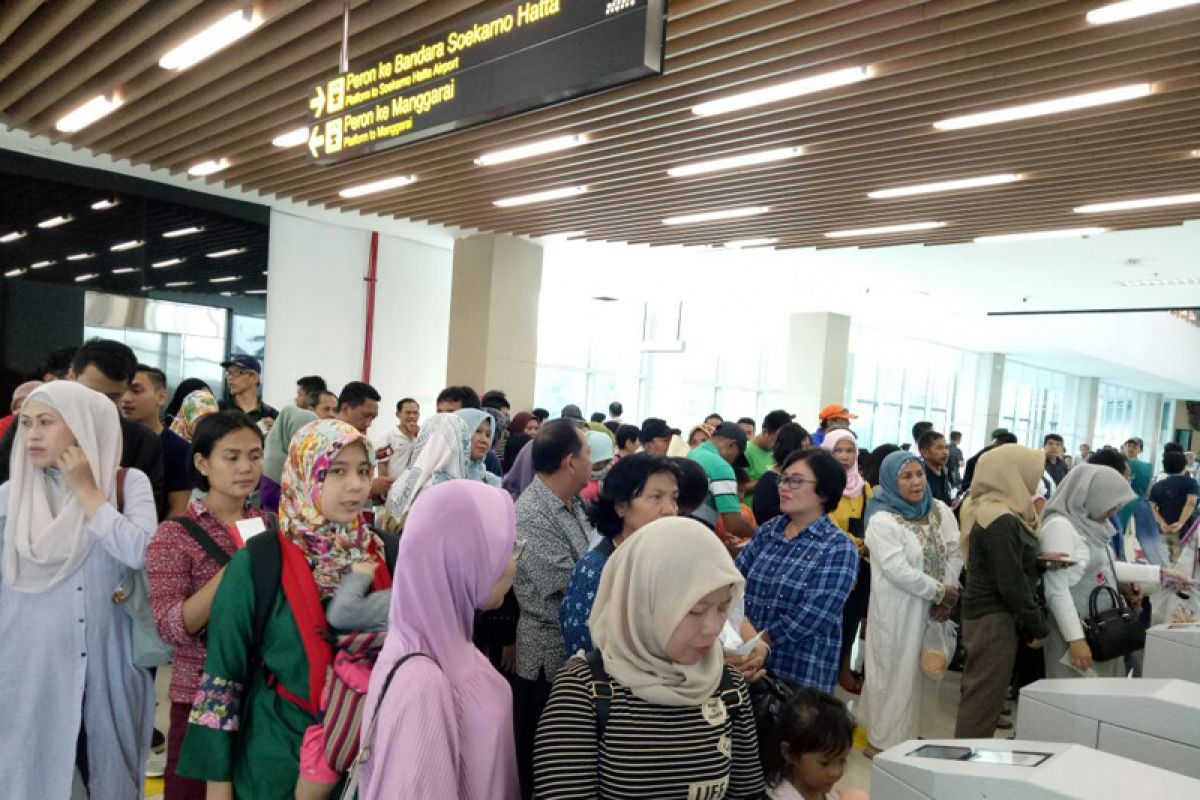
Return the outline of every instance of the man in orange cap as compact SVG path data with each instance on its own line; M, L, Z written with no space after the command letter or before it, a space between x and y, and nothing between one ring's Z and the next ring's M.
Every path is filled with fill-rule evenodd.
M819 413L820 422L818 428L812 435L812 443L814 447L819 446L828 432L838 429L850 429L850 419L856 419L857 415L851 413L843 404L837 403L825 406Z

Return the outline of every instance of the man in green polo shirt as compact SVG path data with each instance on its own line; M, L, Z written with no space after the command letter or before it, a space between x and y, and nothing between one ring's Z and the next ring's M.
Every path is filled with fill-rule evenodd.
M783 410L774 410L766 415L762 424L762 430L748 443L745 454L748 465L747 469L750 480L743 501L746 505L752 507L753 501L753 492L757 482L774 464L773 452L778 432L782 426L794 420L794 416Z
M736 423L727 421L720 424L710 439L692 450L687 457L702 465L709 480L709 492L704 503L691 515L715 530L718 518L722 521L726 532L733 537L746 538L753 535L755 529L742 515L739 507L738 488L734 466L747 467L745 454L748 438L742 428Z

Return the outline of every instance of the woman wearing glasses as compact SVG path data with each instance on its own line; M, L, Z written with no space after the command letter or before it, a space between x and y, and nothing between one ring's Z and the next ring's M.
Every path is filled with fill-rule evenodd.
M425 489L411 508L397 558L386 643L373 672L363 716L362 746L371 748L363 773L359 796L365 800L380 798L512 800L519 797L512 717L512 694L508 684L471 642L476 609L497 609L511 586L523 542L517 541L514 503L506 492L477 481L453 480Z
M745 615L771 649L766 664L767 670L797 685L814 687L832 694L837 682L843 609L858 572L857 548L828 516L840 503L847 476L833 455L818 448L794 452L784 461L778 481L781 515L765 523L737 558L737 567L746 578Z

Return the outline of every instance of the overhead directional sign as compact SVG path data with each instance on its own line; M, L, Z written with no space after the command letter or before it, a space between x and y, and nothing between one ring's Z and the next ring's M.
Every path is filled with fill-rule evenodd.
M308 102L310 156L319 163L335 163L571 99L662 72L666 0L508 0L471 11L441 31L406 40L315 86Z

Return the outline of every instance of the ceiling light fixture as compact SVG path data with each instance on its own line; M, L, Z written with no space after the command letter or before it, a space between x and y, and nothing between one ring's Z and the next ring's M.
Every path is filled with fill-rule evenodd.
M732 219L758 215L766 213L770 210L770 206L753 206L729 209L668 217L663 220L664 225L683 225L717 220Z
M844 238L874 236L936 229L946 226L946 222L920 222L914 223L836 231L825 233L826 238Z
M1194 285L1200 284L1200 276L1193 277L1175 277L1142 279L1117 282L1117 285L1128 288L1137 288L1171 286Z
M759 247L777 244L780 239L772 237L761 237L759 238L753 238L729 241L724 244L724 248L729 249L739 249Z
M27 235L27 231L12 231L1 236L0 237L0 243L8 243L19 240Z
M36 270L48 267L53 265L58 262L54 260L44 260L42 261L36 262L30 265L30 269Z
M66 256L68 261L77 261L86 260L94 257L96 253L87 252L83 252Z
M72 221L73 217L69 214L64 214L39 222L37 227L45 229L49 229L57 227Z
M299 146L308 142L310 134L308 127L300 127L279 135L272 139L273 146L280 148L289 148Z
M23 268L16 268L5 272L3 276L7 278L16 277L25 274L26 270Z
M241 280L243 277L236 275L226 276L208 279L210 283L227 283Z
M264 289L255 289L253 290L246 290L244 294L251 295L265 295L268 291Z
M252 32L261 24L262 18L250 7L230 14L164 54L158 63L161 68L171 70L183 70L200 62Z
M189 286L193 285L193 281L178 281L174 282L168 282L164 284L164 288L176 288Z
M113 94L112 96L98 95L60 118L55 124L55 128L62 133L73 133L85 128L116 110L124 103L120 96Z
M190 167L187 172L190 176L197 177L202 177L214 174L227 168L230 166L230 162L225 158L221 158L198 163Z
M1081 228L1040 231L1035 231L1019 233L981 236L974 239L975 243L999 243L1019 241L1030 241L1063 238L1074 238L1100 235L1109 231L1105 227L1085 227Z
M1146 209L1159 207L1200 203L1200 193L1190 193L1186 194L1099 203L1080 206L1073 209L1075 213L1084 214Z
M416 176L409 175L407 176L395 176L343 189L338 193L342 198L351 199L409 185L416 181Z
M1126 0L1105 5L1087 13L1086 18L1089 23L1095 25L1100 25L1120 22L1138 17L1185 7L1198 4L1200 0Z
M794 146L738 155L714 160L684 164L668 169L667 174L672 177L682 177L763 164L776 162L803 155L803 146Z
M959 190L964 189L1001 185L1021 180L1021 175L1013 173L995 175L961 179L886 189L869 192L867 196L873 199L883 199Z
M140 247L145 243L141 240L132 240L124 242L111 246L110 250L114 252L121 252L134 249Z
M96 273L84 273L86 274L81 274L74 277L74 282L79 283L89 281L95 278L100 274Z
M110 209L120 204L116 198L106 198L91 204L91 208L98 211Z
M587 186L572 186L505 198L493 201L493 205L504 208L568 198L582 195L588 191Z
M195 234L205 230L204 226L193 226L169 231L162 233L163 238L175 238Z
M851 67L762 88L699 104L692 108L692 113L698 116L712 116L788 99L850 84L869 78L871 73L867 67Z
M164 268L184 263L185 259L183 258L173 258L162 261L151 263L151 268Z
M123 267L111 271L113 275L120 274L126 274L135 272L137 268L131 267Z
M1152 84L1141 83L1015 106L984 112L948 118L932 123L937 130L956 130L1061 113L1144 97L1152 93Z
M473 160L477 166L491 166L569 149L587 143L590 139L584 134L560 136L483 154Z
M246 247L237 247L206 254L208 255L206 257L215 259L222 258L244 253L246 252Z

